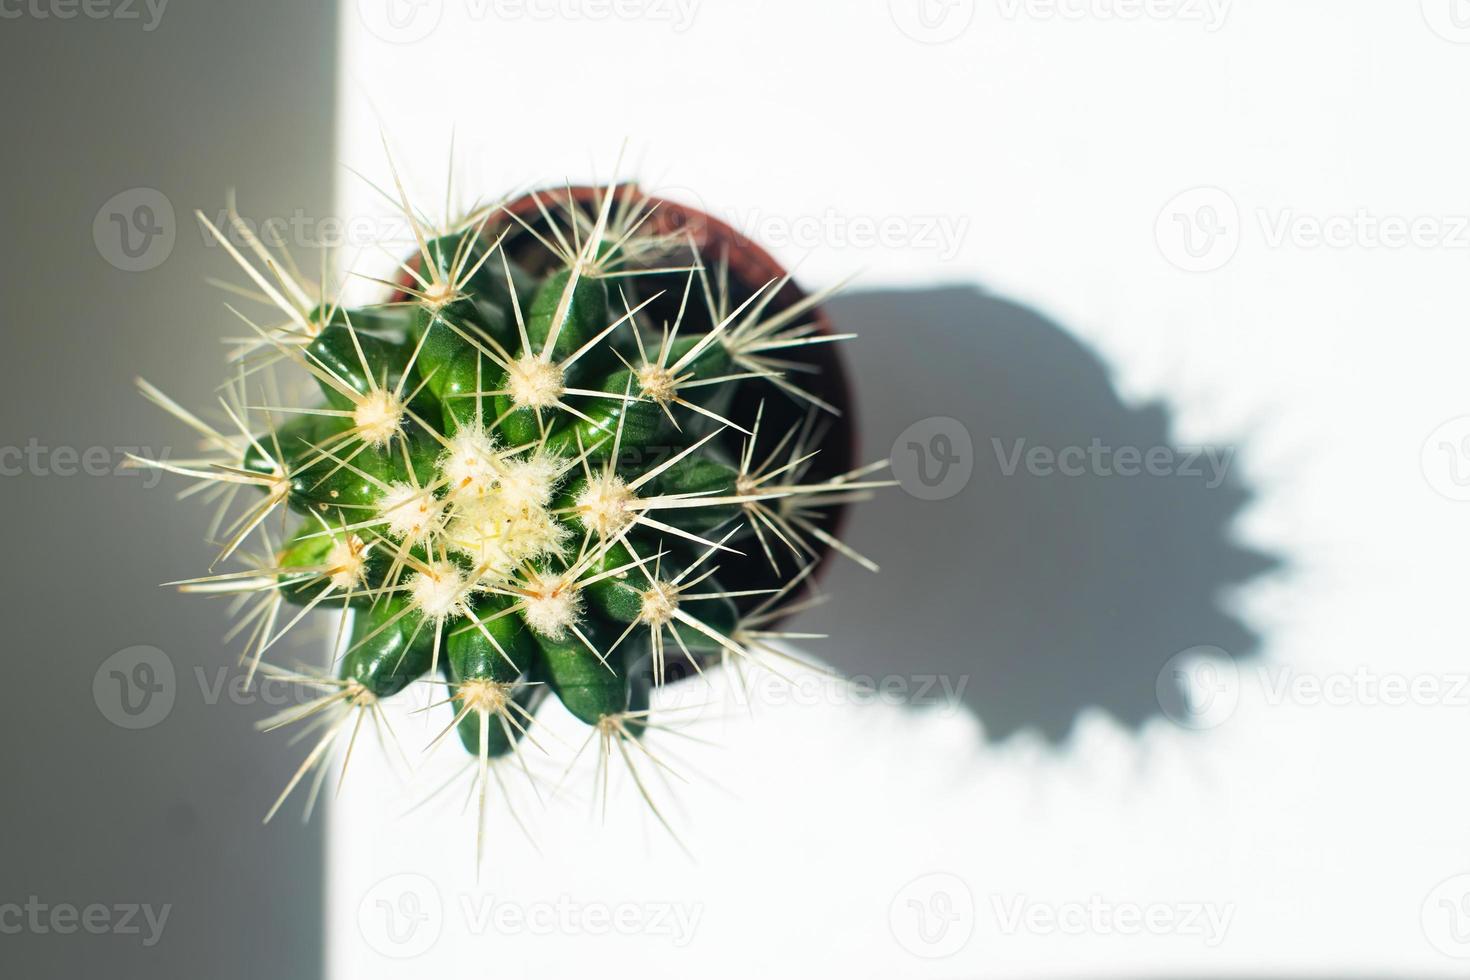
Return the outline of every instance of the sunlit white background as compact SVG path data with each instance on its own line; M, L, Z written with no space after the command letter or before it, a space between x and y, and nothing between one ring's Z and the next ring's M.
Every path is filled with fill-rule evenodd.
M1458 111L1470 84L1470 9L1458 0L1054 0L883 0L831 2L364 0L344 5L338 144L343 162L385 181L381 132L421 202L442 198L453 131L459 187L490 196L521 185L608 177L625 141L624 174L729 220L820 287L858 270L863 287L974 282L1050 315L1101 355L1125 399L1168 404L1180 442L1238 446L1234 464L1258 494L1233 533L1285 559L1290 571L1221 599L1265 637L1258 659L1178 661L1210 708L1184 726L1162 716L1135 732L1091 713L1062 746L983 739L984 717L881 706L772 705L712 729L720 748L684 754L726 791L695 783L676 816L695 859L684 857L625 790L604 827L574 803L536 817L539 854L502 818L480 883L473 880L472 819L448 805L400 818L402 794L366 757L330 813L330 972L354 980L410 969L421 975L568 976L575 970L652 975L1028 976L1333 972L1461 975L1470 953L1470 857L1464 565L1470 542L1470 338L1465 287L1470 278L1469 134ZM476 919L487 907L545 908L560 902L607 909L664 907L698 915L687 937L651 927L624 937L563 928L546 937ZM884 617L903 616L905 570L919 554L884 555ZM366 183L345 178L340 195L345 214L387 213ZM408 946L384 931L398 914L428 917ZM917 420L867 420L867 455L889 452L871 438Z

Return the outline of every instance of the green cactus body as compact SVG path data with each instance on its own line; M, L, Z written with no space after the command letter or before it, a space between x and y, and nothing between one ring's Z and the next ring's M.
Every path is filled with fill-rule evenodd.
M304 516L294 534L247 578L225 573L192 583L219 592L242 580L268 601L310 608L335 597L354 618L328 701L369 711L418 680L447 688L461 744L482 761L520 751L542 697L555 695L575 718L614 739L645 737L653 689L668 679L669 664L756 657L762 601L791 593L828 546L824 511L877 484L856 473L814 476L815 423L760 434L762 405L802 399L783 365L805 345L826 340L810 329L812 302L772 310L764 288L734 304L725 284L681 238L638 231L648 206L612 208L604 190L585 207L564 206L543 234L493 237L476 215L445 232L422 228L414 275L395 302L351 308L279 301L296 328L277 337L263 331L259 349L317 383L318 402L251 413L244 389L233 389L235 435L218 432L145 385L147 395L207 435L215 467L173 468L202 480L254 484L264 496L228 524L224 556L235 555L254 531L267 536L282 505ZM268 628L252 653L256 661L273 640Z

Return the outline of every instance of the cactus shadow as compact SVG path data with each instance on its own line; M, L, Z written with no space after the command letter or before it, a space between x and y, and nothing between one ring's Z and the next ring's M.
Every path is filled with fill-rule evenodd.
M832 601L802 616L793 628L830 634L811 650L848 675L893 679L915 704L945 697L944 683L977 713L990 741L1029 731L1055 743L1065 740L1081 712L1098 708L1133 730L1162 712L1161 700L1182 696L1170 680L1160 689L1160 670L1175 653L1197 646L1216 646L1239 658L1255 655L1260 638L1221 605L1223 593L1279 566L1277 558L1246 548L1232 539L1232 523L1251 498L1224 454L1198 460L1199 476L1190 475L1183 452L1172 458L1172 475L1120 476L1090 460L1067 475L1028 465L1024 455L1036 447L1178 447L1163 405L1127 406L1118 398L1101 358L1053 322L1025 307L971 287L848 294L828 307L837 329L861 334L845 351L860 398L858 428L863 459L894 453L895 471L911 487L921 464L933 479L939 463L918 457L933 435L924 427L905 433L913 424L937 415L957 419L971 435L973 471L964 488L946 500L922 500L900 490L885 491L855 508L845 539L883 565L877 576L839 558L825 579ZM931 674L943 684L925 688Z

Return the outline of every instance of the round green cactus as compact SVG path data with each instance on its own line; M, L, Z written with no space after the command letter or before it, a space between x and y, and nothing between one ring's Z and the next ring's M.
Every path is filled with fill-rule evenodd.
M768 650L779 614L803 590L818 559L835 547L866 563L835 539L831 518L836 509L879 482L866 478L883 463L842 474L822 470L820 417L839 408L802 388L803 353L838 336L819 329L818 296L801 298L785 279L733 289L728 253L715 256L667 222L653 221L656 205L627 185L582 193L530 195L531 208L499 205L432 229L403 201L417 244L382 303L351 308L321 299L244 228L213 230L272 307L273 322L235 312L250 328L223 401L228 426L214 427L144 383L143 392L206 438L203 457L158 465L208 483L225 501L214 529L224 558L244 559L247 567L185 582L186 590L244 594L249 670L310 609L340 607L344 637L333 676L293 675L322 696L272 722L326 718L325 731L286 793L362 723L382 719L379 702L420 681L442 685L461 744L485 766L519 749L547 692L606 742L640 738L648 727L650 689L716 662L751 660ZM278 393L277 368L314 381L319 398L296 406ZM248 487L243 511L232 503Z

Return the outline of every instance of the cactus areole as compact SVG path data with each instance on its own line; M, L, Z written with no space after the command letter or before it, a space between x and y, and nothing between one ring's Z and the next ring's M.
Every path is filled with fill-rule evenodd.
M267 313L230 306L249 331L232 360L218 424L186 410L145 382L143 392L204 438L197 458L155 464L196 480L222 503L211 533L233 567L182 583L187 591L240 594L251 674L310 609L338 609L345 638L330 674L290 674L321 697L275 721L312 718L326 730L286 793L363 721L381 722L380 702L420 682L438 685L445 725L479 761L482 795L487 764L521 750L548 694L607 741L642 739L656 687L716 665L751 665L772 649L776 625L803 597L820 565L834 550L874 567L838 539L839 519L848 502L881 485L882 462L854 469L848 387L820 295L805 295L763 250L720 221L624 185L542 191L431 226L403 199L400 206L413 231L414 250L383 283L378 302L349 307L304 281L230 210L231 228L211 230L244 271ZM289 398L287 383L316 388L315 398Z

